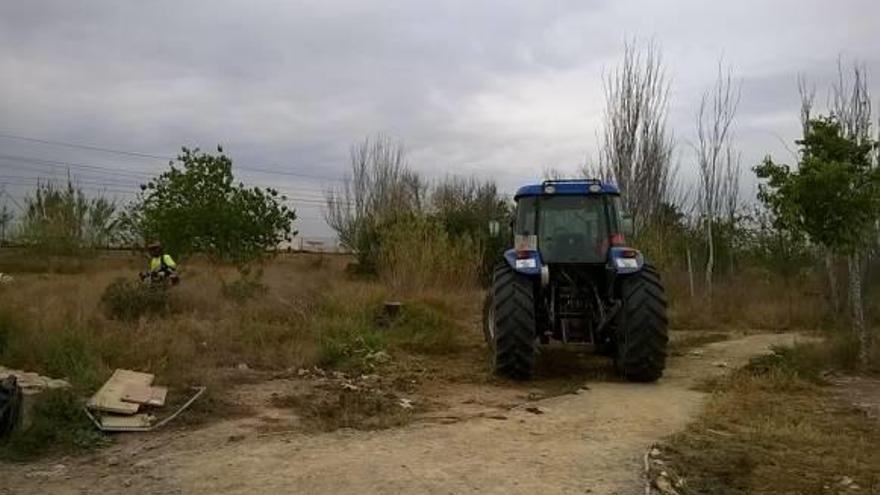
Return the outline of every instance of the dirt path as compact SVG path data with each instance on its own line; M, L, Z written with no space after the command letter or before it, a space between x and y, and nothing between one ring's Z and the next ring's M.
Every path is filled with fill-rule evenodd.
M578 392L526 404L450 424L418 423L403 428L371 432L342 431L315 435L295 433L232 435L241 425L222 423L193 433L142 440L91 459L73 460L68 464L31 466L0 465L0 494L36 493L55 494L105 493L266 494L286 493L387 494L532 493L565 493L626 494L641 493L641 456L653 441L681 429L699 410L705 395L690 388L697 381L740 365L773 345L792 343L797 337L790 334L764 334L711 344L684 356L671 359L666 375L658 384L644 385L616 382L588 383L588 388ZM493 386L468 391L492 402Z

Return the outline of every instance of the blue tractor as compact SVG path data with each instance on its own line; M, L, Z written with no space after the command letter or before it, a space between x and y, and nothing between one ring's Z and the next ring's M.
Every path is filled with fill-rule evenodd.
M622 214L617 186L598 180L550 180L519 188L515 195L516 207L512 223L514 247L504 252L504 258L494 269L484 311L484 334L493 354L495 372L504 377L521 380L531 378L538 344L554 342L592 345L597 353L613 357L617 372L630 381L651 382L661 377L665 366L667 341L666 301L663 285L655 268L646 263L641 252L626 245L624 235L632 229L632 221Z

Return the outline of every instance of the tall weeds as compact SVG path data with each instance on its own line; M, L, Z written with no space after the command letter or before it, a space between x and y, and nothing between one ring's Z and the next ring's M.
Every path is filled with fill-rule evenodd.
M25 199L25 210L18 235L18 241L26 247L31 254L42 257L55 256L80 256L95 248L108 246L115 241L118 233L118 224L116 218L117 209L114 202L101 196L89 198L69 178L65 186L50 182L39 183L33 193Z
M438 221L425 217L417 217L405 222L399 222L391 226L384 234L379 257L380 262L378 271L381 279L396 293L405 294L422 291L429 288L456 288L471 287L477 285L481 264L481 247L467 235L454 237L448 233Z

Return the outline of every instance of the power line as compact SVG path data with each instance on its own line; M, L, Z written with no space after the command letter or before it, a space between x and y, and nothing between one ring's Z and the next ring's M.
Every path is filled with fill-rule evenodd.
M165 156L161 155L134 151L129 151L70 142L37 138L5 133L0 133L0 138L23 141L38 144L71 148L140 158L159 159L167 161L175 161L176 157ZM341 181L343 179L302 173L275 170L258 167L244 166L238 165L239 169L260 173L291 176L332 181Z
M0 159L7 161L16 162L55 168L68 168L91 170L98 172L109 173L120 175L127 175L145 179L153 176L152 174L122 169L124 170L90 164L37 158L17 155L0 154Z
M3 185L0 185L0 195L6 194L6 195L19 210L23 213L25 212L24 208L22 207L14 197L5 190L5 184L1 184Z
M136 194L142 191L139 185L128 183L109 183L105 181L95 180L86 180L73 178L72 182L79 187L85 190L96 191L103 191L128 194ZM329 200L325 198L305 197L299 196L297 192L286 190L282 188L272 188L277 190L286 197L286 200L294 204L299 203L318 205L324 206L329 203L333 204L346 205L352 204L350 202L337 200ZM4 179L9 184L20 186L34 186L44 182L52 182L53 178L43 177L32 177L8 175L0 175L0 179ZM93 186L104 186L103 188L89 187L82 187L81 184ZM10 179L17 182L9 182Z
M0 138L22 141L37 144L70 148L139 158L158 159L165 161L175 161L178 157L133 151L123 150L86 144L32 137L0 132ZM296 172L292 172L245 165L236 165L237 169L258 173L306 178L318 180L337 182L344 182L344 179L337 177L330 177ZM471 173L476 170L498 175L499 170L491 170L487 168L470 165ZM530 179L534 179L534 176L505 172L506 175Z
M0 160L14 164L4 166L23 168L20 164L26 164L39 166L56 169L81 169L89 173L96 175L104 174L111 177L117 175L126 176L130 178L145 182L156 176L152 174L127 170L121 170L97 165L74 162L60 161L13 155L0 154ZM324 193L327 191L320 189L316 189L299 186L293 186L297 189L301 189L305 193Z

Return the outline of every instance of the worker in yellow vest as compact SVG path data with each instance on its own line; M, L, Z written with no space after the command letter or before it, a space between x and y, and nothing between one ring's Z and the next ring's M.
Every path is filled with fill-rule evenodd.
M175 285L180 281L177 275L177 264L170 255L165 253L160 242L153 242L146 247L150 255L149 270L148 274L142 274L142 279L148 279L151 281L157 281L168 280Z

